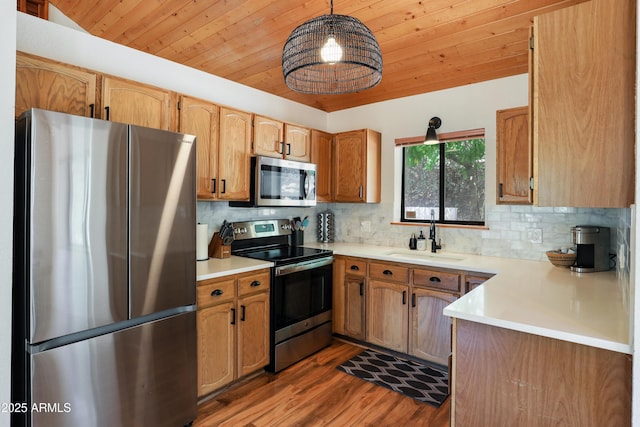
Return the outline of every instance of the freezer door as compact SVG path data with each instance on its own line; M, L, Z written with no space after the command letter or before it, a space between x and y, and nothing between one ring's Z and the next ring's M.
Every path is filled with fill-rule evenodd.
M196 263L195 248L196 208L195 165L195 137L143 127L130 126L130 188L129 193L130 239L130 317L134 318L163 310L195 303L195 275Z
M24 317L28 324L26 330L28 342L34 343L127 319L126 210L126 185L127 127L123 125L71 115L41 110L31 110L31 118L23 121L25 140L17 142L17 150L25 150L19 157L23 159L24 170L16 170L16 179L22 182L19 186L25 194L17 195L16 215L24 215L24 222L17 227L16 235L28 242L20 254L17 269L24 272Z
M186 425L195 419L197 410L196 329L196 312L192 311L128 329L35 354L31 356L32 381L28 415L31 419L33 427L63 427L74 426L115 427L121 426L144 427L173 427Z

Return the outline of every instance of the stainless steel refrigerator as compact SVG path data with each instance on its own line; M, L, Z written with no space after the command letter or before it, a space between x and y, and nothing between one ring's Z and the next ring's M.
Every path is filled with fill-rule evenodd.
M16 140L13 309L12 388L13 425L42 426L184 426L195 419L197 407L195 284L195 137L187 135L34 109L25 113L16 124Z

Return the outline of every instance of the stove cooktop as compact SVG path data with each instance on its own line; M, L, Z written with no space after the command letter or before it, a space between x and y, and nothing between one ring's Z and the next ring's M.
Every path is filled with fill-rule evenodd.
M267 248L239 253L237 255L276 263L278 265L294 263L309 260L331 256L333 251L320 249L297 246L281 246L283 247Z

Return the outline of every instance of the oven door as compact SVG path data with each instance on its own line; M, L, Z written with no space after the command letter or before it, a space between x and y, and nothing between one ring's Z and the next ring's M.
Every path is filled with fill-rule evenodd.
M255 181L254 188L256 205L261 206L316 206L315 176L316 168L314 164L257 156L256 160Z
M324 318L323 314L330 313L332 306L332 256L311 261L288 265L275 268L275 275L272 293L273 326L276 333L281 330L295 328L296 325L313 318ZM291 331L294 335L297 331Z

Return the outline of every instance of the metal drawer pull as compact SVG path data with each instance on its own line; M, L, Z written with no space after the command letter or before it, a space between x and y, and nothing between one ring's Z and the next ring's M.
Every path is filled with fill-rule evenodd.
M414 293L412 293L412 307L416 307L416 294Z
M364 283L362 282L360 282L359 287L359 295L362 296L364 295Z
M259 280L255 280L249 285L252 287L256 287L261 285L261 282Z
M358 266L357 265L353 265L349 268L354 271L358 271L360 270Z
M241 305L241 319L239 320L244 321L245 321L246 309L247 308L243 305Z
M216 178L212 178L212 189L211 193L216 193Z
M220 289L216 289L210 293L212 297L217 296L221 296L223 293L224 292Z
M236 323L236 309L231 307L232 317L231 325L235 325Z
M384 270L383 273L385 275L393 275L393 272L389 270Z
M434 282L441 282L441 279L435 276L431 276L433 277L430 277L429 281Z
M405 305L406 303L406 297L407 291L403 291L402 294L402 304Z

